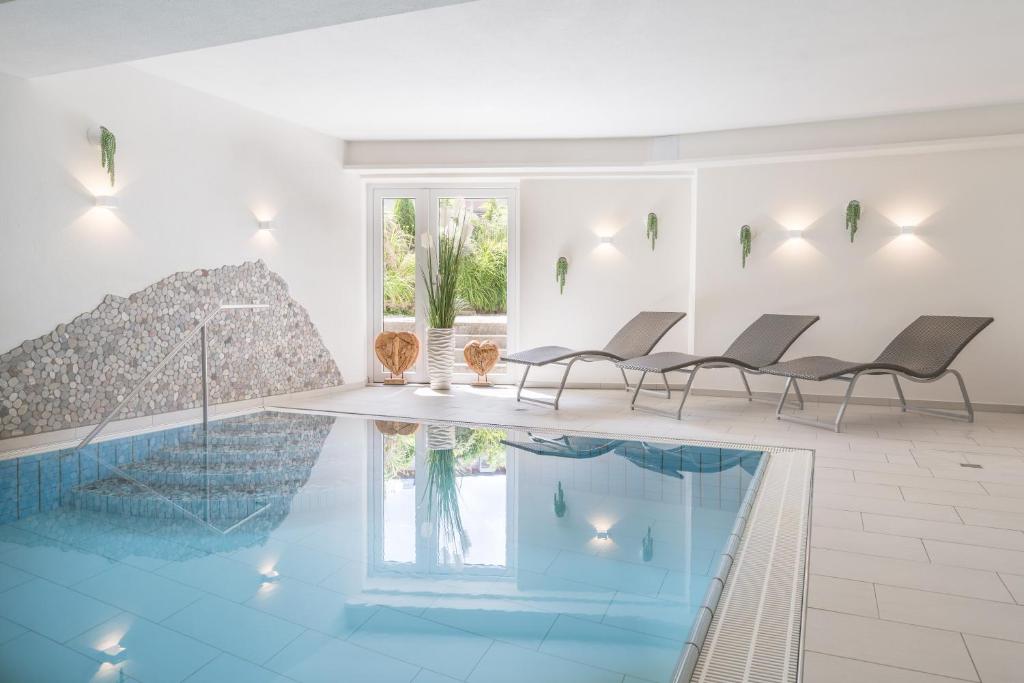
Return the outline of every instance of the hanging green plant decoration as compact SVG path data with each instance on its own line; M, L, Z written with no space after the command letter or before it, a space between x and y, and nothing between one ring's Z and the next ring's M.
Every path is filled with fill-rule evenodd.
M567 510L563 488L560 480L557 485L557 491L554 497L554 510L557 517L561 518L565 516Z
M101 165L107 172L109 176L111 187L115 185L115 168L116 138L114 134L105 127L101 126L100 131Z
M858 200L851 200L846 207L846 229L849 233L851 244L853 240L858 229L858 225L861 214L861 206Z
M752 235L752 231L749 225L743 225L740 230L740 242L742 250L742 267L745 268L746 261L751 252Z
M556 263L556 280L559 284L560 288L560 294L564 293L564 289L568 267L568 260L564 257L560 257Z
M651 243L652 250L654 250L656 241L658 236L658 219L656 213L650 212L647 217L646 228L646 234L647 238Z

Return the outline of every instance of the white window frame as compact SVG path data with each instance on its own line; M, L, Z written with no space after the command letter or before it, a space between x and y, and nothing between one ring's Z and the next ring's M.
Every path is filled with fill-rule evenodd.
M432 241L437 242L437 200L443 197L504 198L508 203L508 222L507 347L515 350L519 331L519 183L475 183L471 185L432 183L392 183L367 185L367 207L369 259L371 266L367 269L369 278L368 353L368 383L381 383L387 374L380 366L374 352L373 342L383 323L382 201L387 198L409 197L415 200L417 229L416 252L417 273L416 284L416 333L421 343L421 352L415 371L406 373L409 383L424 383L428 382L426 350L426 301L419 269L427 261L426 250L419 237L424 231L420 228L425 225ZM496 384L513 384L516 380L516 369L507 364L505 372L489 374L489 379ZM476 380L475 374L457 372L452 379L457 383L470 383Z

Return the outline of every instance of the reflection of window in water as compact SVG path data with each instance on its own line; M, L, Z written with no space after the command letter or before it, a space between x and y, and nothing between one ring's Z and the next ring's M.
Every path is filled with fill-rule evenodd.
M416 538L416 499L415 478L416 434L403 435L383 435L383 557L384 561L410 563L415 562Z
M505 430L491 429L460 429L456 433L455 453L458 464L458 484L462 523L470 543L462 559L466 565L505 566L507 545L507 500L506 447L501 441L507 437ZM439 549L438 561L449 563L454 559L445 556L443 549Z

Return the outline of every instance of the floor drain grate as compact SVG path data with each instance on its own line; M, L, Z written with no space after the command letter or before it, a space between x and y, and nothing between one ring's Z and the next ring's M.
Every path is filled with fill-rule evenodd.
M960 466L966 468L971 468L982 469L982 465L978 464L970 463L960 463Z

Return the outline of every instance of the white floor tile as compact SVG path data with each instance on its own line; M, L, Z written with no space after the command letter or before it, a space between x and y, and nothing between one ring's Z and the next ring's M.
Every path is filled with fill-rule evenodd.
M1020 683L1024 670L1024 645L1017 643L971 635L966 635L965 640L975 665L984 683Z
M928 557L920 539L854 530L815 526L811 534L811 545L815 548L838 550L864 554L927 562Z
M851 659L814 652L809 652L805 655L803 680L807 683L954 683L964 679L957 679Z
M1012 598L995 573L972 569L934 565L929 563L871 556L846 552L812 548L810 563L810 573L874 583L905 587L1005 602L1011 602Z
M879 615L881 619L914 624L953 631L1024 642L1024 605L1006 604L948 595L880 585L876 589Z
M809 581L808 596L808 606L812 608L878 618L873 584L812 574Z
M974 681L979 680L960 634L933 629L813 609L808 611L806 637L806 650Z
M941 540L980 546L999 547L1009 549L1024 550L1024 533L1016 531L983 527L965 524L919 520L866 513L862 515L865 531L918 538Z

